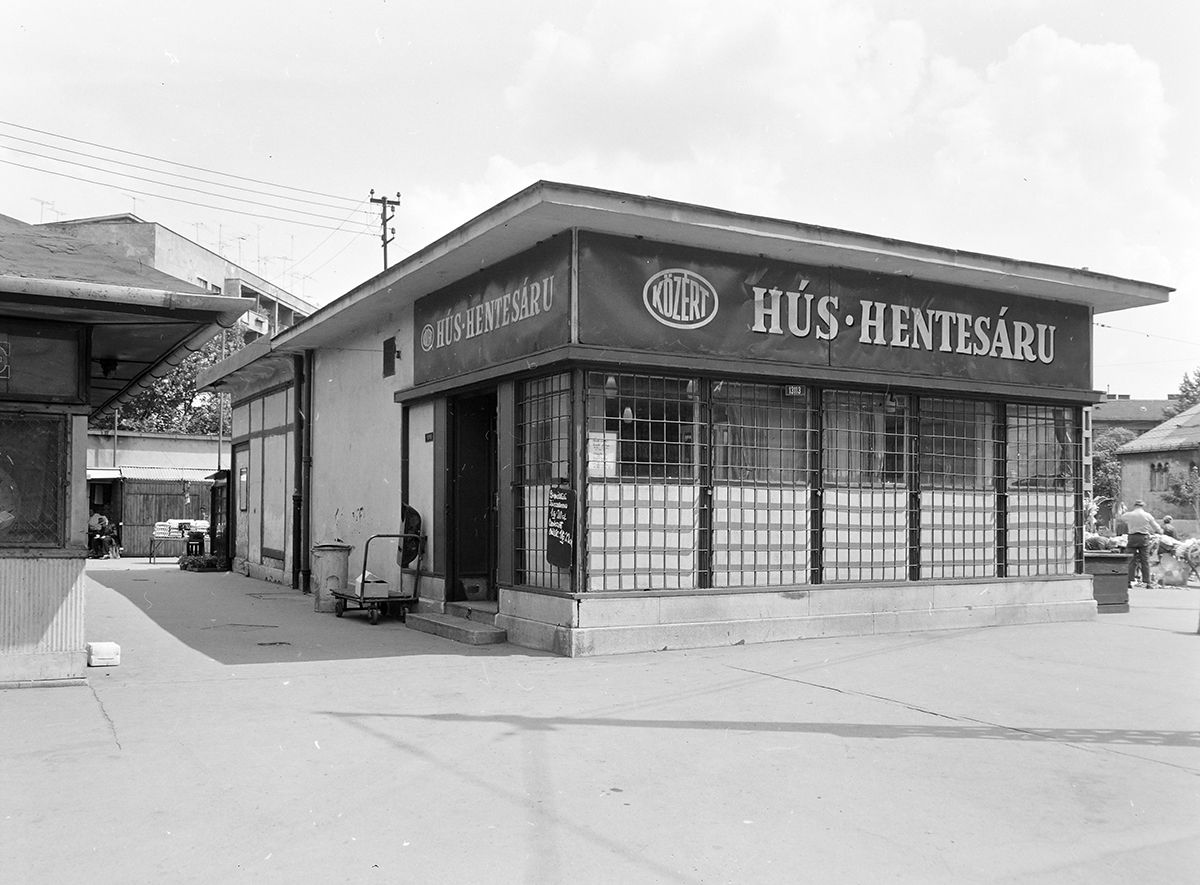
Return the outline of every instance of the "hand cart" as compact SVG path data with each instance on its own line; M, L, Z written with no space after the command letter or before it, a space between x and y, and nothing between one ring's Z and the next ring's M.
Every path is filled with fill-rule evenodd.
M348 608L367 611L369 621L372 625L377 624L381 615L386 614L390 605L399 605L401 622L406 619L407 607L417 601L426 538L423 534L410 532L395 534L387 533L371 535L364 546L362 566L357 581L362 593L331 591L331 595L335 598L335 615L340 619ZM397 540L397 562L401 567L401 589L403 589L403 575L411 572L414 576L411 594L368 598L364 593L368 584L385 582L368 579L367 563L371 541L388 538Z

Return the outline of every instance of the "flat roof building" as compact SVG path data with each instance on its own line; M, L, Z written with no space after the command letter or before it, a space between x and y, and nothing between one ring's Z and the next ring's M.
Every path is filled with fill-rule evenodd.
M208 372L201 381L233 391L238 561L245 570L304 584L309 543L337 538L360 547L371 534L399 531L401 501L421 513L428 539L414 621L485 604L511 642L572 655L1095 616L1090 577L1083 573L1082 530L1089 458L1084 408L1099 399L1091 380L1093 314L1165 302L1169 288L1086 271L965 252L596 189L540 181L363 284L282 334L253 345ZM367 566L399 585L394 561Z

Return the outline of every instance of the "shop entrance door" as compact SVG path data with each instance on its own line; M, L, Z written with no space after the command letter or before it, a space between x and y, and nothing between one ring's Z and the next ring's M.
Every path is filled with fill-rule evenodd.
M491 601L496 599L495 569L496 559L497 453L497 402L495 391L457 398L449 404L452 435L451 457L450 524L452 575L448 595L450 601Z

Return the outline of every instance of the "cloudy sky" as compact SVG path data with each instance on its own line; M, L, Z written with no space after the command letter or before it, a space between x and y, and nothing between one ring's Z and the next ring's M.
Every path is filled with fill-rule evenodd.
M1200 363L1200 60L1200 5L1182 2L1095 0L681 0L404 2L375 0L174 3L6 0L0 49L0 213L31 222L129 212L160 223L321 304L381 270L378 213L367 194L402 194L389 256L394 262L539 178L584 184L973 251L1076 267L1173 286L1171 305L1097 317L1095 385L1137 397L1163 397Z

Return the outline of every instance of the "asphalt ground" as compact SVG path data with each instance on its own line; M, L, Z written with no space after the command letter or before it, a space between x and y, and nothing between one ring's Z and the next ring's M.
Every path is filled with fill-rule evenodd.
M87 687L0 691L0 877L3 883L116 882L666 882L1170 883L1195 881L1200 861L1200 590L1136 589L1129 614L1104 614L1092 622L833 639L570 660L508 646L468 647L352 612L341 618L312 612L311 596L236 575L183 573L174 567L120 559L89 564L87 639L119 642L121 666L90 669Z

